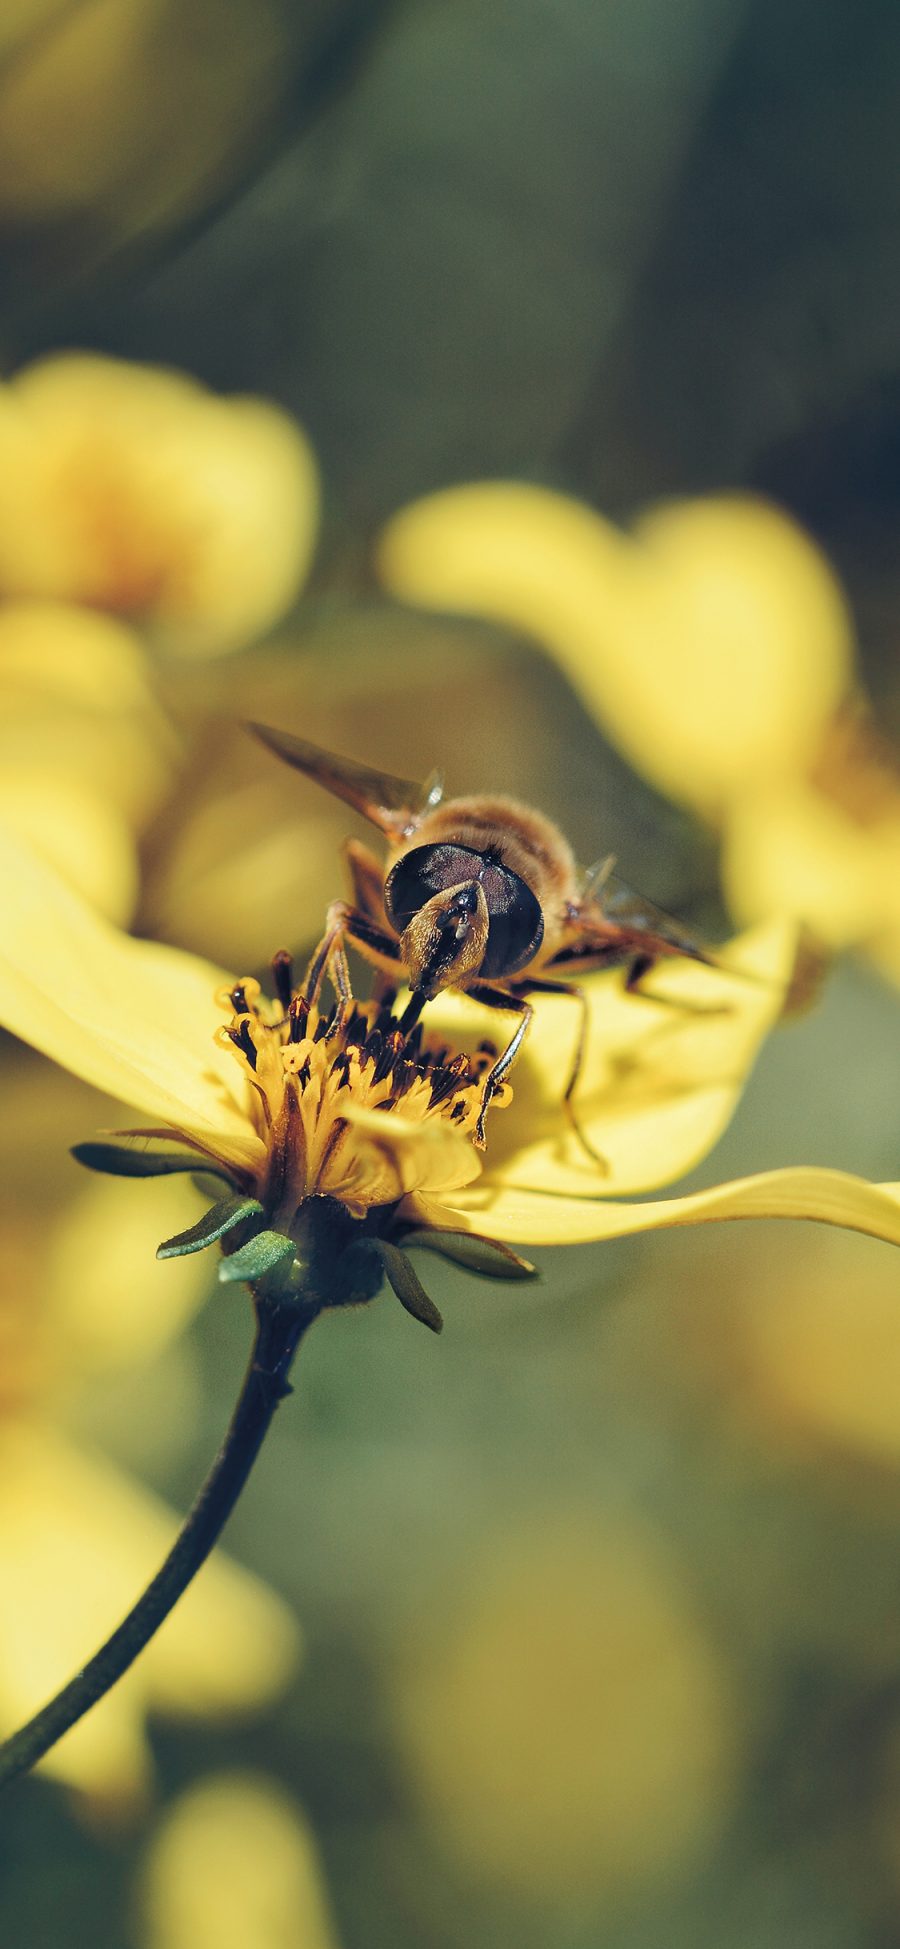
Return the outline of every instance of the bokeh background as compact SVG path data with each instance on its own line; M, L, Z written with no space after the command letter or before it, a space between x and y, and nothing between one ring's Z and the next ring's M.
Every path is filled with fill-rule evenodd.
M847 591L889 799L900 736L900 17L890 0L629 0L307 0L15 0L0 23L0 545L1 806L115 918L249 972L278 946L308 947L337 888L344 815L248 745L239 719L264 718L407 775L441 767L454 791L491 786L530 797L563 823L584 863L613 851L629 880L714 940L726 932L715 831L632 770L527 631L395 602L374 569L382 526L415 496L492 476L546 484L624 523L657 500L752 487L790 512L827 555ZM543 1253L539 1286L509 1289L431 1271L447 1330L436 1343L390 1302L320 1322L227 1540L254 1582L223 1570L110 1739L7 1797L0 1829L0 1936L24 1949L67 1949L75 1936L117 1949L655 1949L887 1949L900 1900L900 1362L896 1267L888 1246L809 1227L759 1224ZM242 1366L249 1327L241 1294L204 1304L193 1269L143 1266L177 1221L166 1185L84 1187L65 1149L109 1113L9 1043L3 1047L3 1659L39 1646L50 1686L72 1663L65 1627L83 1585L98 1592L98 1637L136 1586L130 1547L156 1496L182 1509L219 1440ZM897 1176L900 1085L897 986L861 952L839 956L812 1008L769 1042L731 1129L697 1183L798 1161ZM293 418L222 420L205 394L148 390L131 364L166 364L218 394L258 395ZM37 359L75 349L131 363L124 376L103 366L17 380ZM185 508L162 497L154 452L184 450ZM114 544L94 546L126 479L133 484Z

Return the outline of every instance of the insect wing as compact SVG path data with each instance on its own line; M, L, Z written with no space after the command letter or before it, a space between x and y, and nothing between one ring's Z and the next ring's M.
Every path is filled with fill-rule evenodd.
M293 734L252 722L248 727L263 744L285 762L314 780L356 810L390 837L407 836L415 832L424 814L440 802L443 787L435 773L423 784L393 777L326 751Z
M648 951L668 951L708 963L712 957L679 923L629 886L610 866L608 862L604 862L599 874L588 876L588 885L591 889L590 902L606 924L630 938L637 948L645 940ZM590 911L589 906L585 913L586 920Z

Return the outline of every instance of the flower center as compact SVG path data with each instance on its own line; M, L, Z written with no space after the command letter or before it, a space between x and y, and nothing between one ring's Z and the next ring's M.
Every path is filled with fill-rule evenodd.
M267 1000L255 978L245 978L217 997L232 1019L217 1032L217 1041L231 1050L247 1074L253 1121L267 1149L267 1164L257 1191L272 1224L289 1226L299 1204L311 1195L326 1195L341 1200L355 1216L363 1216L371 1206L393 1202L408 1191L387 1124L380 1143L362 1113L378 1112L403 1118L404 1126L442 1118L464 1135L474 1135L481 1107L485 1078L497 1056L493 1046L484 1042L474 1054L457 1053L394 1013L395 993L389 992L367 1002L337 1002L328 1014L292 988L290 958L281 953L273 963L277 1000ZM491 1106L510 1100L510 1086L500 1085Z

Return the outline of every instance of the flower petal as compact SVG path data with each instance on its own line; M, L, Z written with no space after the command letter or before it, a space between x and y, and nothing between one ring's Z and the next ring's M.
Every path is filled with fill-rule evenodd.
M376 563L386 587L405 600L490 617L536 636L557 659L587 704L628 758L667 794L712 811L739 781L796 769L815 751L822 729L849 685L852 660L850 625L840 589L814 545L782 514L749 497L678 503L643 520L631 540L589 508L550 491L509 483L486 483L431 495L396 515L382 537Z
M201 1137L216 1156L243 1166L253 1166L263 1149L235 1090L237 1069L213 1042L218 1017L213 996L226 979L213 967L175 949L128 938L104 921L13 835L0 826L0 882L4 890L3 930L0 945L0 1022L85 1080L147 1114Z
M780 1012L793 964L796 933L791 923L777 922L735 941L719 952L720 968L674 959L654 970L646 997L626 994L619 974L588 976L582 983L590 1008L587 1050L574 1101L580 1129L607 1166L606 1174L593 1162L568 1125L563 1112L563 1095L572 1065L579 1028L578 1006L567 997L535 997L535 1020L513 1076L514 1101L510 1109L489 1114L486 1181L573 1195L600 1196L655 1189L682 1176L710 1151L731 1118L761 1042ZM454 1046L474 1045L486 1032L496 1039L498 1018L468 1000L442 997L429 1016L452 1034ZM671 1003L649 1000L649 992L671 998Z
M163 1504L106 1463L91 1459L47 1427L22 1421L5 1426L0 1437L0 1572L5 1597L0 1616L0 1728L11 1731L44 1702L117 1623L160 1564L174 1537L176 1518ZM157 1708L177 1715L204 1716L255 1706L281 1689L295 1661L298 1634L290 1611L251 1575L216 1552L162 1630L115 1688L45 1757L44 1770L90 1791L124 1799L143 1787L148 1762L143 1729L146 1712Z
M410 1200L403 1214L412 1221L442 1225L454 1224L518 1244L582 1243L664 1228L729 1219L759 1218L810 1219L860 1232L900 1245L900 1183L875 1184L843 1172L817 1168L795 1167L754 1175L679 1198L632 1204L560 1197L493 1184L486 1179L458 1194L451 1205L426 1198Z
M799 779L759 792L742 794L729 805L724 828L722 871L725 894L732 911L742 920L777 911L795 914L828 948L837 949L868 940L886 923L900 922L900 820L897 816L866 826L855 822L823 793Z
M436 1194L463 1187L479 1175L482 1165L470 1139L452 1126L446 1119L436 1116L421 1120L406 1118L395 1111L381 1112L349 1103L340 1112L352 1126L358 1141L354 1147L360 1172L376 1177L380 1173L385 1179L383 1198L366 1198L369 1203L390 1202L399 1197L419 1190ZM332 1195L342 1195L332 1187Z

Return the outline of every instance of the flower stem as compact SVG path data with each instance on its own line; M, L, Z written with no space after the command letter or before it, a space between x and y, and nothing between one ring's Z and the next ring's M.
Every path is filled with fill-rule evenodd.
M210 1553L244 1487L280 1401L291 1391L287 1378L299 1341L319 1308L301 1303L279 1303L256 1297L257 1331L248 1368L225 1439L169 1554L155 1577L111 1636L54 1698L0 1747L0 1786L29 1770L116 1683L155 1634Z

